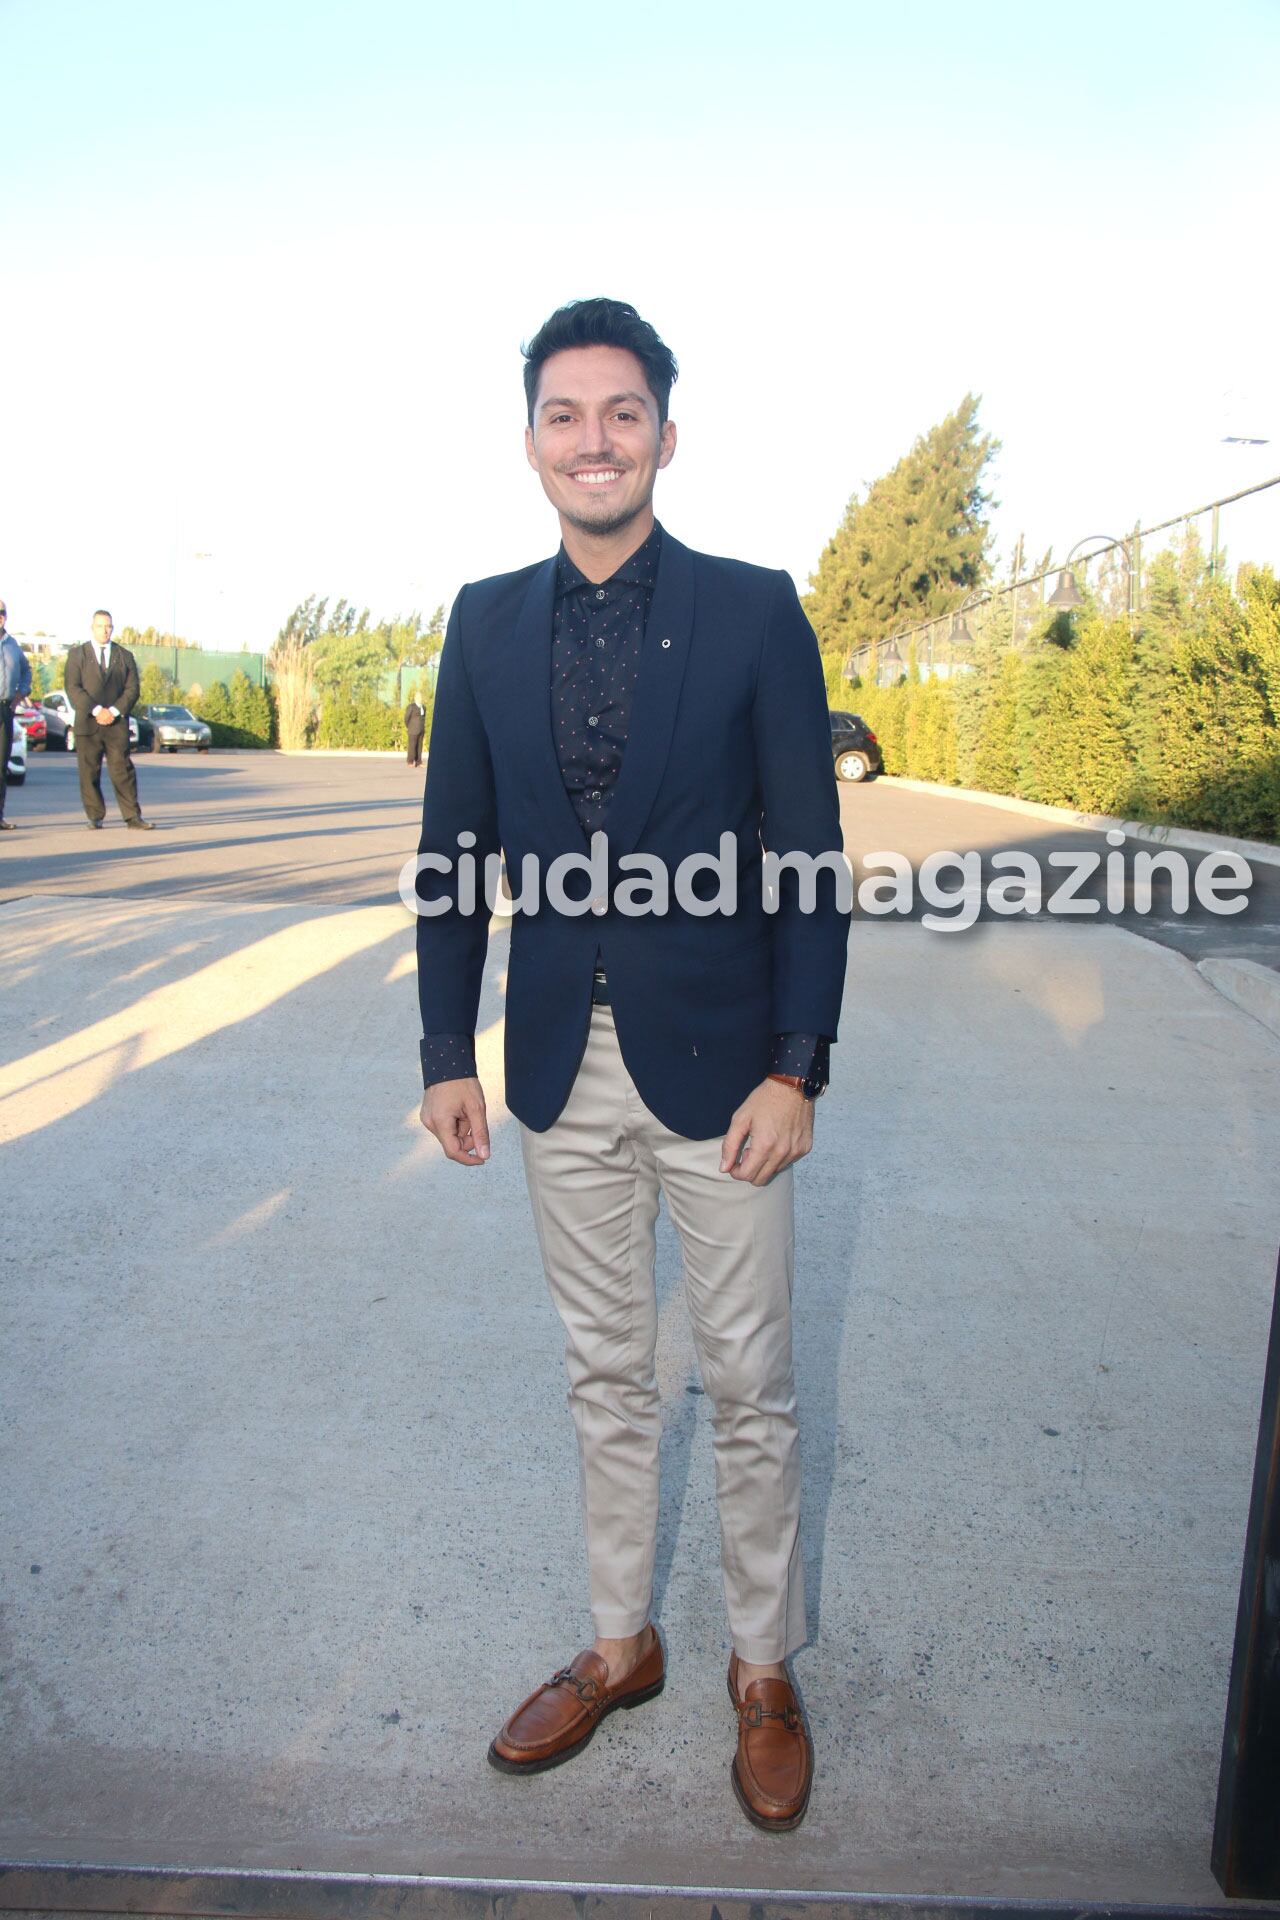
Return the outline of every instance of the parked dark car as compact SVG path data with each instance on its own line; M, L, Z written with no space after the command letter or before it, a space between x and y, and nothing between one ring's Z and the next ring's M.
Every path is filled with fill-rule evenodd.
M175 753L185 746L204 753L211 749L212 735L209 725L195 716L185 706L152 704L134 709L140 733L140 747L149 743L141 737L144 722L151 730L150 748L156 752L167 750Z
M858 714L852 712L831 710L829 715L835 770L838 779L847 782L861 781L883 771L882 756L876 736Z
M155 730L148 707L136 709L130 716L131 732L131 746L137 746L140 751L153 751L155 747Z

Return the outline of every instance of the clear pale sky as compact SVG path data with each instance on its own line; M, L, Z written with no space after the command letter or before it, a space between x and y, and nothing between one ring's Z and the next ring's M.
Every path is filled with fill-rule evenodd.
M661 330L683 366L672 404L681 443L655 499L663 523L692 545L790 569L802 589L848 500L972 388L1003 447L994 476L1000 553L1025 531L1030 552L1155 521L1280 471L1280 378L1277 371L1280 13L1276 0L1059 5L845 4L470 4L174 4L168 0L0 0L0 583L15 631L81 638L98 603L135 627L172 624L199 641L265 647L295 602L314 590L369 605L376 616L450 601L460 583L552 552L558 529L523 452L519 344L562 299L601 292L630 300ZM1223 517L1230 558L1280 559L1280 488ZM1262 449L1223 445L1225 434L1266 436Z

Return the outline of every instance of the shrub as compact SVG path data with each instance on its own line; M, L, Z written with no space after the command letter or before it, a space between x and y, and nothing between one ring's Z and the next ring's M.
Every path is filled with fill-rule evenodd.
M143 666L140 676L140 687L139 700L141 704L177 704L183 701L184 697L171 677L154 661Z
M856 706L880 739L886 770L1077 809L1280 841L1280 581L1269 568L1243 568L1235 591L1209 572L1191 541L1183 550L1152 562L1149 607L1135 627L1092 608L1071 622L1047 622L1017 651L1008 632L975 651L973 670L942 681L918 681L913 651L899 685L860 689Z
M393 749L403 746L404 732L402 713L368 693L358 698L337 694L325 699L314 737L314 746L328 748Z

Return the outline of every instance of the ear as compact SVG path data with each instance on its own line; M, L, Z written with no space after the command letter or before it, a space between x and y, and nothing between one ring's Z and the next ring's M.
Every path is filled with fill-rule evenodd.
M674 455L677 439L677 430L674 422L668 418L661 429L659 447L658 467L663 468L669 464Z
M538 470L538 460L536 454L533 429L526 425L525 434L525 442L526 456L529 464L534 470Z

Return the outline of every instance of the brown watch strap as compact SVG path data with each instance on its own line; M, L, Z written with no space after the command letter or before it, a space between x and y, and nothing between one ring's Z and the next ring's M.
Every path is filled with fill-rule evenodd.
M778 1072L770 1072L766 1077L786 1085L803 1094L804 1094L804 1077Z

